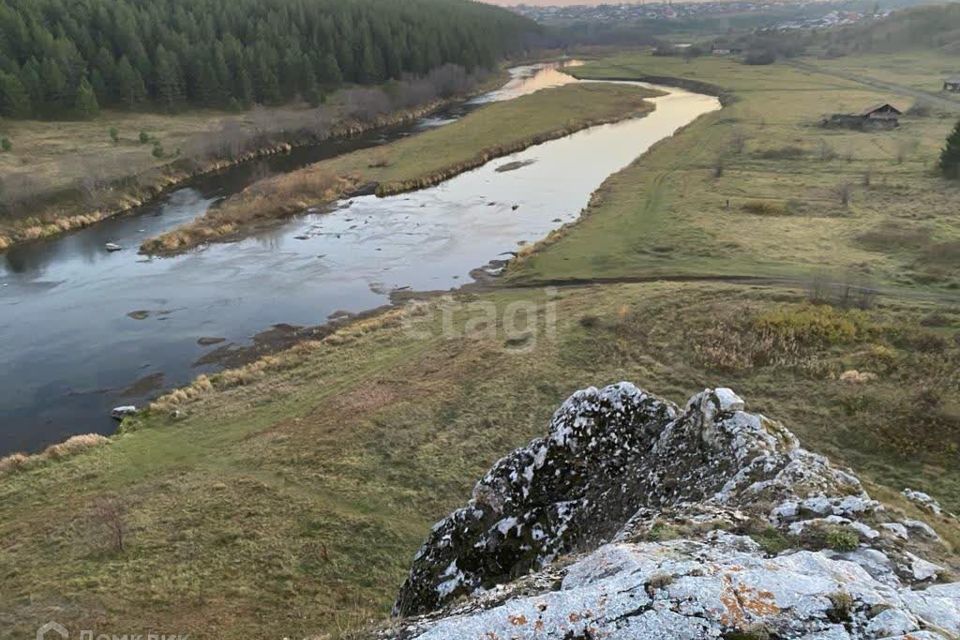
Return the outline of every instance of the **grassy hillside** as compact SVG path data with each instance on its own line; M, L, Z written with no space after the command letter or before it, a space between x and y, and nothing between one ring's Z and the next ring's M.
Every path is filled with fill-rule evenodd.
M840 50L862 53L867 52L893 52L917 49L931 49L943 54L955 54L960 52L960 5L952 3L916 7L895 12L884 20L856 25L828 32L823 38Z
M346 631L385 616L413 553L433 522L464 501L474 480L499 456L543 432L552 410L574 389L628 378L679 402L707 385L729 384L748 400L749 408L785 421L809 446L855 466L867 478L898 489L907 484L934 492L951 509L960 508L960 482L955 463L960 435L955 390L960 363L960 315L929 304L890 302L865 313L806 306L804 291L727 285L657 283L562 289L551 312L543 291L517 290L459 297L456 327L483 315L479 301L504 306L520 301L539 305L535 329L527 339L486 329L461 337L441 333L441 314L435 307L409 314L415 333L395 313L242 372L213 378L167 400L112 443L79 456L11 475L0 481L0 538L9 541L0 552L0 602L14 634L25 635L50 617L79 628L186 631L196 638L340 636ZM112 521L98 514L103 499L120 506L127 531L124 550L115 549L108 536ZM852 367L879 374L878 381L840 384L836 376ZM937 526L957 544L960 531L946 519ZM549 313L557 315L556 333L545 330Z
M897 496L905 485L929 491L954 512L960 508L960 302L957 295L957 188L934 177L932 156L954 117L905 118L901 131L886 133L826 132L815 125L821 114L885 100L910 104L910 86L892 96L828 69L788 66L749 68L723 60L678 61L621 55L592 65L585 73L623 77L651 74L696 78L731 90L734 102L697 122L606 182L586 217L513 267L505 283L387 312L248 367L203 379L158 401L111 442L59 460L9 461L0 489L0 620L12 635L28 635L49 618L101 633L190 632L194 638L348 637L369 621L385 616L414 552L433 522L467 499L473 481L498 457L542 432L556 405L577 388L628 379L679 402L705 386L730 385L747 400L748 408L783 421L809 447L855 467L875 495L915 518L922 515ZM955 550L960 543L960 526L946 518L933 522ZM508 332L517 303L527 306L531 322ZM879 285L878 297L846 289L850 281ZM835 195L840 183L853 184L847 207ZM455 321L444 330L442 305L452 305ZM594 282L543 289L543 282ZM761 278L746 282L722 278L728 274ZM918 140L899 158L898 144ZM838 277L813 277L824 268Z

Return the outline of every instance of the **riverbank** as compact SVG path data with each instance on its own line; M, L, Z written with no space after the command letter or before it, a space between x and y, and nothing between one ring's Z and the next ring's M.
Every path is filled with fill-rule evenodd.
M143 243L142 253L166 255L184 251L210 241L232 239L278 222L310 207L319 207L360 192L387 196L432 186L500 157L595 126L649 113L653 107L647 100L660 93L637 86L593 85L573 85L545 90L506 102L489 105L452 124L383 146L354 152L286 174L261 180L209 211L196 221Z
M16 142L13 151L0 154L0 169L4 169L1 205L16 211L16 216L0 214L0 252L19 244L86 227L146 205L196 178L217 173L238 165L334 139L357 136L376 129L402 126L499 87L508 79L508 72L501 70L446 98L434 99L420 105L395 109L387 113L365 113L361 118L353 113L364 105L353 105L352 90L343 90L331 96L327 104L316 110L305 105L273 108L258 107L242 114L215 111L170 115L107 112L91 122L52 122L8 121L4 132ZM164 155L156 158L153 145L160 145ZM117 140L111 140L110 129L117 129ZM138 138L141 132L148 136L146 142Z

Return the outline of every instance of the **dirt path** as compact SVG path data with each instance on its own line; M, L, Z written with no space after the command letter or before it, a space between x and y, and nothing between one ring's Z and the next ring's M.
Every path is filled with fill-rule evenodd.
M852 81L882 91L888 91L926 101L939 108L948 110L952 112L960 112L960 102L941 95L870 77L834 70L829 70L815 64L793 60L785 63L795 68L802 70Z

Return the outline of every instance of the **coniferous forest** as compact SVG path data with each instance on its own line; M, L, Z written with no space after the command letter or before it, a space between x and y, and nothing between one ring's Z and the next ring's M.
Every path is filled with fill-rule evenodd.
M466 0L5 0L0 6L0 115L11 118L91 118L101 107L176 111L189 106L243 109L254 104L281 104L300 97L314 104L321 102L324 92L345 82L369 84L427 72L445 64L457 64L469 70L493 65L497 59L521 47L525 36L536 27L531 22L504 10Z

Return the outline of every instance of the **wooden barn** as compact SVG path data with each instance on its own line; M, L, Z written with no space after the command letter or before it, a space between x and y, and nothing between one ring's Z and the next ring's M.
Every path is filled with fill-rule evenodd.
M834 128L845 128L863 130L892 129L899 126L899 117L903 114L898 108L888 103L881 103L852 114L834 114L822 121L822 126Z

